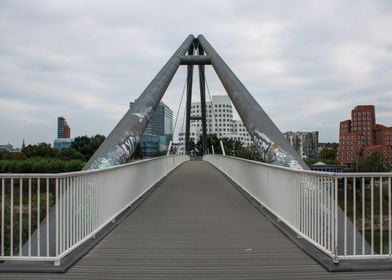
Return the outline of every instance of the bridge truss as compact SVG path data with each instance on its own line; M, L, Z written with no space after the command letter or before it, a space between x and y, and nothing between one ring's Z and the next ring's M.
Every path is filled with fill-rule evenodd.
M125 163L129 160L134 152L144 130L147 126L154 112L167 89L172 79L180 65L187 65L187 91L186 114L185 150L189 153L190 121L196 119L202 121L203 147L203 152L207 152L206 131L205 74L205 65L212 65L245 126L262 158L265 162L281 166L302 169L309 168L291 146L277 127L233 72L223 60L203 35L199 35L196 39L193 35L189 35L147 87L116 126L83 169L99 169ZM194 65L198 65L201 106L201 117L192 117L190 113L192 96Z

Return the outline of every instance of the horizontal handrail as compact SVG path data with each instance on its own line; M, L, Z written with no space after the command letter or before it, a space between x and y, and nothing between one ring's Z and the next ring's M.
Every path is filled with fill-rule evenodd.
M367 259L392 258L392 229L391 224L392 216L391 189L392 173L330 173L326 172L294 169L233 157L217 155L208 155L203 158L216 166L283 222L300 236L314 245L335 260L344 259Z
M164 156L158 158L148 159L103 169L53 174L0 174L0 216L1 220L0 235L0 260L11 260L15 261L24 260L40 260L53 261L58 264L62 258L93 236L114 219L178 165L190 158L186 156Z

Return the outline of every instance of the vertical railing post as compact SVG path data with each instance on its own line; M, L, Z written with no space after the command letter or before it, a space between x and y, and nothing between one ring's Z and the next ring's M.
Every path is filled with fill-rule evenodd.
M338 201L338 179L339 178L335 177L334 182L334 231L333 235L334 237L334 241L333 248L334 246L333 257L333 261L334 263L338 263L339 262L338 255L338 206L339 208Z
M358 177L353 177L353 214L353 220L352 218L353 224L353 233L352 231L353 237L353 255L356 255L356 243L357 245L356 238L357 231L356 210L356 178Z
M11 178L10 193L11 191L10 198L10 256L13 256L13 220L14 202L14 178Z
M28 210L29 208L28 215L28 234L29 238L28 245L28 255L30 258L31 254L31 225L32 213L31 209L32 203L32 182L32 178L29 178L28 181Z
M49 257L50 255L50 251L49 249L50 239L49 223L50 217L49 209L50 205L50 178L46 178L46 256Z
M225 156L226 155L224 147L222 140L220 140L220 144L223 156Z
M343 200L344 206L344 234L343 238L344 242L344 248L343 250L344 256L347 256L347 220L347 214L348 216L347 209L347 177L345 177L344 180L344 202Z
M371 255L375 254L374 253L374 177L371 177L371 210L370 208L371 212Z
M37 219L36 227L37 233L37 256L39 256L41 255L40 248L40 241L41 237L40 228L40 206L41 208L40 201L40 195L41 197L40 190L40 185L41 183L40 178L37 178L37 199L36 203L37 207L37 211L36 215Z
M380 233L379 240L379 253L380 255L383 254L383 180L381 176L380 175L379 182L379 235Z
M388 253L391 258L392 254L392 227L391 222L392 218L391 213L392 209L391 211L392 204L391 206L391 177L389 177L388 180L388 227L389 239L388 246Z
M58 257L59 253L59 178L56 178L55 183L55 256Z
M2 178L2 189L1 194L2 192L1 203L2 207L1 208L1 246L1 256L4 256L4 229L5 217L4 219L5 211L5 178Z
M23 220L23 182L21 177L19 180L19 256L22 256L22 242ZM30 239L30 236L29 237Z
M362 197L362 202L361 200L362 206L362 255L364 255L366 254L365 249L365 194L366 196L365 189L365 179L366 178L362 177Z

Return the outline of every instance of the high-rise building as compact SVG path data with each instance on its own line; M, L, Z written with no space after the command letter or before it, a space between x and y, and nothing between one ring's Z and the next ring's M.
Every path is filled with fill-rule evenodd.
M347 164L355 163L358 159L360 157L368 155L374 152L378 152L382 153L387 166L392 166L392 127L387 127L383 125L376 124L375 109L374 105L358 105L351 112L351 119L342 121L340 122L339 141L339 146L337 152L337 160L342 163Z
M253 143L253 142L242 121L233 119L233 107L228 96L224 95L212 95L212 101L206 102L206 118L207 134L216 134L221 138L228 138L241 141L243 144L247 146ZM190 125L190 140L196 143L202 133L202 120L191 120ZM192 102L191 107L191 117L201 117L201 102ZM185 143L185 134L183 131L179 133L178 138L180 146L180 151L183 152Z
M167 105L162 102L160 102L152 116L150 121L143 133L141 140L141 145L142 153L144 157L151 157L156 156L160 153L158 152L166 149L173 137L173 112ZM129 104L130 108L134 102L130 102Z
M167 105L162 102L160 102L155 111L149 123L144 132L144 134L159 135L157 136L166 135L172 135L173 133L173 112Z
M167 105L162 102L160 102L152 116L150 121L145 130L143 134L162 136L164 135L172 137L173 131L173 112ZM134 102L130 102L129 104L130 108Z
M59 116L57 120L57 137L54 141L54 148L59 149L63 148L70 147L73 141L71 137L71 130L65 118L61 116Z
M61 116L58 117L57 126L57 138L70 138L71 136L71 131L69 126L65 118Z
M315 158L317 156L318 146L318 131L308 132L292 132L290 131L283 134L289 142L303 159Z

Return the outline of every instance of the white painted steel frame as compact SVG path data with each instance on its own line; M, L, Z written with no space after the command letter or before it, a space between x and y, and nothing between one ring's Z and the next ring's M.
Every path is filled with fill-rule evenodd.
M233 157L218 155L206 155L203 159L211 163L223 172L277 217L278 221L283 222L301 237L320 249L336 261L340 259L379 259L392 258L391 199L391 183L392 173L330 173L291 169ZM379 221L383 221L383 217L388 217L388 228L383 234L380 230L379 236L381 240L379 247L379 253L375 253L374 237L376 228L375 221L374 189L377 184L379 193ZM365 219L369 209L365 210L365 202L370 199L370 229L371 239L369 253L368 245L363 234L359 234L358 230L365 232L366 224ZM353 207L351 220L348 214L348 183L352 187ZM386 234L388 238L387 253L383 253L382 239ZM383 204L385 193L387 193L388 209L387 213L383 213ZM357 205L361 205L361 223L357 223ZM339 211L342 211L343 221L343 228L339 228ZM379 229L385 229L382 222L377 225ZM366 196L366 189L370 190L370 198ZM339 242L343 242L343 248L338 249ZM344 205L339 209L339 198ZM356 250L359 243L362 250ZM357 191L362 194L358 198ZM385 188L386 192L381 192Z
M119 214L129 207L140 197L178 165L190 158L185 155L176 155L144 160L105 169L57 174L0 174L1 185L1 251L0 260L43 261L54 261L57 265L63 257L92 237L100 230L115 219ZM7 183L9 183L10 221L10 254L6 256L4 251L5 239L5 196ZM19 232L18 254L14 255L14 219L19 219ZM22 228L23 213L26 206L23 202L24 192L28 198L28 229ZM46 206L46 220L41 220L41 204ZM32 225L32 206L36 211L37 222ZM29 238L26 244L22 237L23 230L27 230ZM14 205L15 191L19 191L19 205ZM50 251L51 238L55 239L54 252ZM32 205L32 192L33 188L37 197ZM50 206L50 195L54 195L54 205ZM41 190L45 189L45 200L41 201L42 194ZM19 217L14 211L15 206L19 208ZM24 180L28 181L27 192L25 191ZM41 242L46 245L46 250L41 250ZM32 244L37 248L32 253ZM41 240L42 236L46 236L45 240ZM27 253L23 248L27 245ZM53 236L49 233L53 230Z

